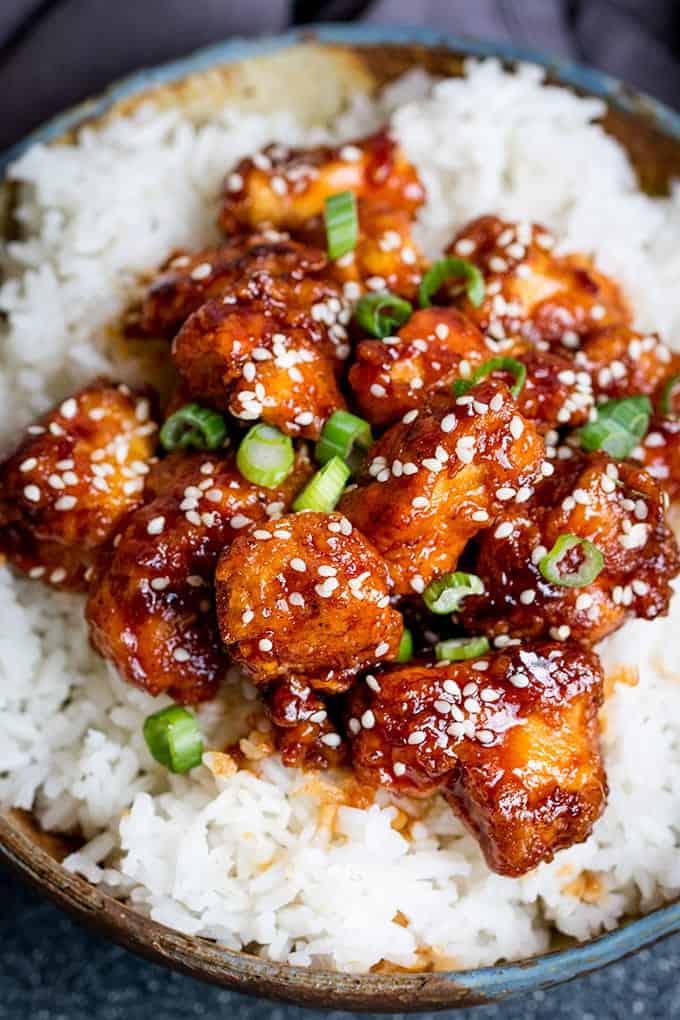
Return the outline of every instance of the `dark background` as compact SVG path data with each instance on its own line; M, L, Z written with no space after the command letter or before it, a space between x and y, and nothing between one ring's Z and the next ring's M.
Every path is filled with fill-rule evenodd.
M335 0L324 3L303 0L0 0L0 148L13 142L46 117L106 86L112 79L137 68L170 59L227 37L270 33L318 20L357 20L421 25L467 35L514 41L606 70L680 108L680 0ZM310 1020L323 1014L251 1000L162 970L88 934L8 874L0 871L0 1020L147 1020L150 1015L169 1020ZM558 989L456 1014L460 1018L518 1020L672 1020L680 1017L680 935L621 963Z

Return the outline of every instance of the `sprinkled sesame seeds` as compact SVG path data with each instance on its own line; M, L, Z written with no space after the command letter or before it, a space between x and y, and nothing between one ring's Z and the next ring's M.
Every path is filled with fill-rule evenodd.
M76 497L72 495L63 495L55 502L55 510L60 511L68 511L74 508L77 503Z
M323 744L330 747L334 748L339 747L342 741L340 736L336 733L329 733L323 735L320 739Z
M153 578L150 583L151 588L155 591L162 591L168 588L170 584L170 579L166 575L161 577Z
M412 423L418 417L419 411L416 409L412 409L404 414L402 421L403 423L408 424Z
M426 739L426 733L423 731L414 731L409 734L407 741L409 745L417 746L423 743Z
M361 715L361 724L364 729L370 729L374 728L376 720L375 721L375 716L372 710L368 709Z
M322 583L315 585L314 591L322 598L330 598L335 590L338 588L339 584L335 577L329 577Z
M162 516L156 516L150 520L147 526L147 533L150 535L158 535L163 532L165 525L165 518Z
M393 771L395 776L400 777L404 775L406 771L406 765L402 762L396 761L393 765Z
M449 433L455 429L457 422L456 416L453 414L448 414L441 420L441 430L445 433Z
M54 584L58 584L64 581L67 575L66 569L59 567L52 571L49 577L50 582Z
M382 641L376 646L375 653L376 657L381 657L385 655L389 650L389 646L387 642Z
M273 646L272 641L268 638L261 638L258 642L258 647L260 651L264 652L268 652L272 650Z
M62 403L60 409L60 414L67 419L73 419L77 413L77 401L73 398L69 398Z
M212 264L205 262L199 264L191 271L190 275L193 280L198 281L205 279L212 274Z
M290 562L290 566L295 572L303 573L307 570L307 566L304 560L298 557L294 557Z
M185 662L189 661L190 657L189 651L185 648L181 647L177 647L173 653L173 658L178 662Z
M499 524L494 533L494 537L497 539L504 539L510 536L513 532L513 526L511 522L503 522Z
M41 498L41 491L37 485L32 484L26 486L23 491L25 498L31 502L39 502Z
M38 462L35 457L31 457L26 459L20 464L19 469L21 472L25 472L33 470L37 466Z

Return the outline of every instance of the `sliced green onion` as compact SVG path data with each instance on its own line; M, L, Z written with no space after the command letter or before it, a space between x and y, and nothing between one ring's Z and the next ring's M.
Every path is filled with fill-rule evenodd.
M361 449L367 449L373 441L370 425L365 420L346 411L340 410L334 412L325 423L320 438L315 447L315 457L319 463L324 464L329 461L332 457L337 456L344 460L348 459L355 445Z
M196 718L186 709L177 705L171 705L148 717L144 723L143 732L146 743L154 759L171 771L177 773L184 773L201 763L204 746Z
M402 663L407 662L412 658L414 645L412 633L409 628L404 627L399 646L396 662Z
M543 577L551 583L562 587L573 588L583 587L592 583L600 573L604 565L604 557L599 548L590 541L570 533L566 533L559 536L552 548L539 562L538 566ZM560 564L569 551L579 546L581 547L583 559L579 570L562 573L559 569Z
M482 379L494 372L499 371L507 372L513 375L515 382L510 391L514 399L518 397L526 381L527 373L526 366L514 358L498 356L490 359L477 368L469 379L457 379L453 385L453 392L456 397L463 395L473 387Z
M455 661L462 661L478 657L489 651L489 640L485 637L473 637L449 639L435 644L435 655L438 660Z
M475 308L480 307L484 300L486 290L483 277L479 269L467 260L456 257L448 257L434 263L428 272L424 276L419 287L419 301L421 307L428 307L432 304L431 299L439 290L445 281L452 278L462 278L465 282L465 290L471 303Z
M364 295L357 303L354 314L357 322L371 335L382 339L391 335L409 319L413 311L412 305L407 301L387 291Z
M293 510L297 512L308 510L323 512L329 512L334 509L342 493L346 482L350 475L350 469L340 457L334 456L317 472L297 496L293 504Z
M632 451L646 435L652 412L650 397L639 395L626 398L609 400L598 406L596 419L583 426L578 432L582 448L587 451L603 450L613 457L621 459L628 457Z
M160 431L160 442L166 451L170 452L180 449L192 448L214 450L222 445L227 434L227 429L224 417L215 411L195 403L190 403L183 406L166 420Z
M661 412L664 416L669 417L673 415L674 411L672 401L673 395L673 391L680 386L680 371L669 378L663 387L660 398L660 406Z
M251 428L240 443L236 456L237 467L242 475L249 481L271 489L282 483L292 470L294 462L294 452L292 440L278 429L269 425L258 423Z
M445 573L430 583L423 593L423 599L428 609L433 613L440 615L451 613L458 611L464 598L470 595L480 595L484 593L484 585L480 577L474 574L461 572Z
M324 207L324 219L326 232L328 256L332 259L336 259L353 250L356 246L358 234L358 220L355 195L350 191L346 191L331 196L326 199Z

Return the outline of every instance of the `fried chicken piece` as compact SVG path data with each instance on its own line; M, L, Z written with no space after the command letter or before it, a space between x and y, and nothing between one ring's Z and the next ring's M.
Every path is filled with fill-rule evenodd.
M374 425L382 426L394 423L411 409L421 407L432 393L448 390L454 380L463 375L467 375L491 356L482 334L469 320L454 308L429 308L416 311L394 337L362 340L356 347L355 358L349 372L349 382L362 415Z
M257 302L224 303L220 301L209 301L190 317L174 339L172 352L186 389L193 399L203 400L245 421L261 419L290 435L318 439L324 422L334 411L346 406L337 384L334 361L309 330L301 326L289 326L284 320L263 311Z
M411 410L402 421L392 427L370 448L367 467L356 486L346 491L338 507L387 559L398 595L421 591L435 577L454 568L466 543L511 500L528 498L538 475L545 447L534 425L522 418L504 383L488 379L460 398L439 398L421 411Z
M278 682L267 696L267 704L271 720L274 724L274 736L284 764L289 767L325 768L341 764L346 758L348 746L329 717L327 703L305 682L294 676Z
M383 130L366 138L337 146L320 146L315 148L291 149L279 144L272 145L254 156L242 160L226 178L219 219L220 228L228 235L247 227L259 228L264 224L280 229L294 230L306 227L311 220L323 214L325 201L330 195L351 190L356 196L413 214L424 200L424 190L416 172L394 140Z
M218 630L213 601L213 575L220 551L252 523L264 522L285 509L312 470L304 451L298 454L296 468L279 489L267 489L251 484L242 477L231 454L211 455L200 453L171 455L153 470L147 487L152 500L134 513L98 565L86 611L93 644L102 655L111 660L125 679L155 695L167 691L177 702L197 702L212 697L226 662Z
M325 288L315 295L309 306L326 295L331 297L338 292L331 284L321 285L321 279L330 262L323 250L291 240L288 235L270 231L237 237L221 245L194 252L177 252L167 260L151 283L140 306L132 309L128 315L126 326L128 334L171 338L186 319L206 301L228 295L237 285L246 291L250 282L264 276L286 281L295 293L294 284L309 277Z
M643 335L624 325L617 325L593 332L583 339L580 349L574 354L574 360L579 369L588 372L592 377L594 392L598 397L619 398L641 394L652 395L668 373L672 358L669 348L654 334Z
M571 459L555 462L555 475L546 479L527 503L510 507L496 519L495 526L480 535L475 570L485 585L485 595L467 597L463 604L463 623L486 634L536 638L548 634L558 640L570 639L592 645L619 627L628 615L651 619L666 613L672 592L670 582L680 569L678 547L666 521L667 499L655 481L643 470L628 462L614 462L603 454L574 454ZM573 535L593 543L604 557L603 567L593 582L572 588L546 579L538 566L562 535ZM581 544L568 551L556 568L560 576L579 572L585 557Z
M525 352L514 355L526 368L526 380L516 400L520 413L526 418L534 421L542 432L554 427L575 427L585 424L594 405L594 398L591 379L588 372L576 369L569 359L560 354L529 347ZM508 384L512 386L512 375L507 373L498 373L507 378Z
M495 653L480 660L436 665L415 663L386 670L373 679L372 687L358 683L348 697L349 728L353 764L360 781L387 786L409 795L425 795L442 789L450 805L478 840L490 868L504 875L517 876L552 858L556 852L586 839L605 806L607 787L599 745L598 711L603 699L602 669L596 656L575 646L541 643Z
M257 684L267 684L292 675L315 689L336 692L347 688L361 669L396 657L403 628L401 615L390 607L390 579L387 565L370 543L341 515L310 512L286 516L277 522L243 533L220 558L216 573L218 618L222 637L234 659L243 665Z
M631 457L642 464L646 470L666 492L672 501L680 499L680 416L658 417L652 419L649 431L639 447L632 451Z
M554 238L544 227L535 224L506 222L494 216L481 216L462 229L448 248L449 253L466 259L481 269L486 285L485 301L476 309L466 297L460 307L480 328L498 342L499 353L511 353L517 337L570 349L578 346L580 337L596 329L630 323L630 312L616 283L597 269L586 255L558 256L552 253Z
M152 420L149 394L133 393L128 387L98 380L70 396L28 429L17 450L0 466L0 547L11 562L25 572L61 588L84 588L88 568L98 550L108 541L122 519L142 501L145 475L156 444L157 425Z

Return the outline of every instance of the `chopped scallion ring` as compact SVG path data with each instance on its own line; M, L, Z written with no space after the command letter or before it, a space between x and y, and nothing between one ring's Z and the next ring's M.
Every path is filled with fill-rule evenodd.
M480 577L474 574L461 572L445 573L430 583L423 593L423 599L428 609L433 613L440 615L452 613L458 611L464 598L470 595L479 595L484 593L484 585Z
M382 339L391 335L409 319L413 311L412 305L408 301L386 291L364 295L357 303L354 314L356 320L369 334Z
M196 718L186 709L178 705L171 705L149 716L144 723L143 732L146 743L154 759L174 773L184 773L201 763L204 746Z
M680 387L680 372L669 378L664 385L660 397L660 409L662 414L666 417L674 416L673 401L673 391Z
M597 417L581 428L578 433L582 448L587 451L602 450L614 458L625 459L645 436L648 430L652 409L651 401L648 396L639 395L625 398L608 400L597 407Z
M460 278L464 280L466 293L472 305L477 308L481 306L484 300L486 291L484 280L480 270L467 260L456 257L448 257L434 263L428 272L424 276L419 287L419 301L421 307L429 307L432 303L431 299L439 290L445 281L452 278Z
M293 510L297 512L308 510L323 512L331 512L339 500L350 473L350 469L344 461L338 456L333 456L312 478L297 496L293 504Z
M292 440L275 427L259 422L251 428L240 443L236 456L237 466L243 477L255 484L270 488L275 487L283 482L293 468L294 460L294 452Z
M449 639L435 644L435 653L437 660L454 661L463 661L479 657L489 651L489 640L485 636Z
M409 628L404 627L399 646L396 662L402 663L410 661L413 655L413 650L414 646L412 633Z
M328 257L335 260L353 250L356 246L358 235L358 220L355 195L350 190L327 197L324 207L324 218L327 241Z
M456 397L463 395L481 380L494 372L500 371L507 372L513 375L515 382L510 391L514 399L518 397L526 381L527 373L526 366L512 357L498 356L490 359L477 368L469 379L457 379L453 385L453 392Z
M190 403L183 406L166 420L160 431L160 442L164 449L169 452L190 447L213 450L219 448L223 443L227 434L227 429L223 415L215 411L195 403Z
M344 460L348 459L355 445L364 450L368 448L373 441L370 425L365 420L346 411L340 410L334 412L325 423L320 438L315 447L315 457L319 463L324 464L329 461L332 457L337 456Z
M584 587L592 583L602 571L604 564L604 557L599 548L590 541L573 534L566 533L559 536L552 548L539 562L538 566L543 577L551 583L563 587L574 588ZM580 546L582 554L582 562L578 570L569 572L560 572L559 566L570 550Z

